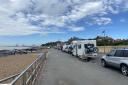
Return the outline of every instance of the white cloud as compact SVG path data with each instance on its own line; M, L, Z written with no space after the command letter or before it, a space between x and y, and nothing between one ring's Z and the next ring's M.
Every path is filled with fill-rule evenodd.
M27 35L35 33L39 33L38 29L39 31L39 27L37 30L37 27L33 26L28 24L27 19L23 18L18 18L18 20L15 20L17 21L11 19L7 17L3 17L2 21L1 19L0 21L1 25L0 23L0 35Z
M100 18L94 18L93 21L94 24L102 25L106 25L112 23L112 20L110 18L102 17Z
M100 12L103 11L102 7L103 9L103 5L101 1L97 1L95 2L89 2L82 4L79 6L75 6L75 7L72 11L67 17L69 19L74 20L78 20L89 15L95 14Z
M61 28L69 28L68 30L76 31L80 31L84 30L84 27L80 26L80 27L75 25L71 22L76 22L81 19L90 16L97 14L101 15L101 17L96 19L95 20L95 24L102 25L106 25L112 22L110 18L103 18L102 16L106 14L107 14L107 12L115 13L119 13L121 8L126 9L124 10L128 9L128 0L0 0L0 35L28 35L33 34L52 33L62 33L61 30ZM125 6L124 7L120 7L121 4ZM54 27L49 27L52 26Z
M104 0L105 5L107 10L111 12L112 13L116 14L122 11L128 11L125 9L128 9L127 5L128 7L128 0Z
M70 30L71 31L72 31L76 32L85 30L85 28L81 26L82 27L73 26L69 26Z

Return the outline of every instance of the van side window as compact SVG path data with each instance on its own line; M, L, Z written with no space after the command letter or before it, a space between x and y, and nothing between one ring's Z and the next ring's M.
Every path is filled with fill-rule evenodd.
M76 48L76 45L74 45L73 48Z
M123 55L123 50L117 50L115 54L115 57L122 57Z
M124 50L124 56L122 57L128 57L128 50Z
M84 47L87 48L92 47L90 48L94 47L94 44L84 44Z
M78 49L81 49L81 44L79 44L78 47Z

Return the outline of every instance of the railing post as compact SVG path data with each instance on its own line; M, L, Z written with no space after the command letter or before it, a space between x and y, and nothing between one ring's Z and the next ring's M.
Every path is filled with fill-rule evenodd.
M26 75L26 71L23 75L23 85L26 85L26 78L27 80Z
M14 78L14 80L9 84L4 84L7 85L31 85L35 83L36 79L42 68L45 62L46 58L46 53L45 53L43 54L42 54L30 65L23 71L21 73L10 77L0 81L0 82L9 80Z

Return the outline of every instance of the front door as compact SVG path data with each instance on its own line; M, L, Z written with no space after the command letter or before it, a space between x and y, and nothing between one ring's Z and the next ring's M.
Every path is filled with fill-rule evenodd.
M123 58L123 50L118 50L116 51L114 56L108 56L109 61L109 65L110 64L115 67L119 67L120 62L121 58L122 56Z

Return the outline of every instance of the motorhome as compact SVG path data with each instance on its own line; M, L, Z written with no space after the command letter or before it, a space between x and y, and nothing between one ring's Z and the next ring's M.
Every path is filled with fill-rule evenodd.
M62 51L66 52L66 50L68 47L68 45L66 44L64 44L62 50Z
M62 50L64 52L66 52L70 54L72 53L72 45L70 44L64 44Z
M88 59L93 58L97 56L98 50L96 43L96 40L80 40L78 41L73 41L72 44L73 46L72 55L77 56L81 59L83 59L90 60Z

